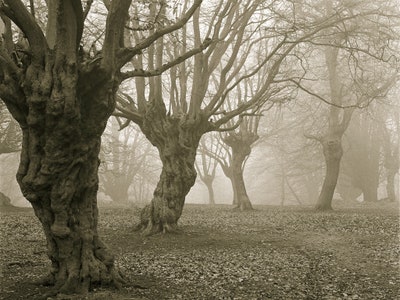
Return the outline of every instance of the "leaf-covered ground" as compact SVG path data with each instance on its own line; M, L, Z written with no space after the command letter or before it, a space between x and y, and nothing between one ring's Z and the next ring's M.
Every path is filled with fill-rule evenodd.
M330 213L314 213L311 208L258 207L253 212L238 212L227 206L210 207L206 206L186 205L180 222L181 234L158 235L147 238L132 230L139 217L139 209L106 208L100 210L100 233L117 256L117 263L129 284L122 289L113 291L98 289L82 299L270 299L400 299L399 244L399 207L395 204L381 202L373 206L359 205L339 209ZM49 289L33 284L46 272L49 262L46 256L45 242L39 223L30 209L0 211L0 240L1 286L0 299L39 299ZM78 299L82 297L61 296L57 299Z

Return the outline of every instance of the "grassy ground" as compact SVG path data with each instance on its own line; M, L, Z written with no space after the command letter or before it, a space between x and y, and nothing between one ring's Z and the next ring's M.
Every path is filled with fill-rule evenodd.
M309 208L258 207L253 212L237 212L226 206L213 207L190 205L185 207L180 223L181 233L170 235L158 235L146 238L131 230L138 220L139 209L115 209L109 208L101 210L100 233L116 254L119 267L124 274L129 284L121 290L113 291L99 289L92 292L86 299L284 299L400 299L399 256L399 208L395 204L380 203L373 206L361 205L342 207L331 213L315 213ZM46 272L49 263L46 257L45 243L39 224L30 209L4 211L0 213L0 240L1 286L0 299L37 299L48 290L32 283ZM61 296L57 299L81 299L77 297Z

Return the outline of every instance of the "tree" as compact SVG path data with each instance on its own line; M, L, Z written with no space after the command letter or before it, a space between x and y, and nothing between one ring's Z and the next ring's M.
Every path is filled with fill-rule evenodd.
M233 195L232 204L236 206L238 205L237 194L233 176L232 155L230 147L222 141L222 137L221 133L213 132L210 139L209 138L210 144L201 144L200 149L201 153L207 156L209 160L216 161L221 168L225 176L230 180L232 187Z
M340 168L340 164L343 153L342 142L342 136L348 127L355 108L367 107L371 101L385 95L394 82L395 67L388 73L386 68L390 68L390 63L396 62L391 44L395 39L395 33L389 25L390 13L386 15L393 7L388 4L379 3L380 12L376 6L359 2L361 3L344 3L343 11L352 14L357 11L369 18L354 19L347 24L336 34L327 28L327 36L313 44L323 46L322 51L326 68L326 77L329 93L325 96L323 92L317 93L311 89L298 84L301 89L330 105L327 117L327 127L325 133L319 136L309 136L319 141L322 147L326 165L326 174L318 200L315 206L316 210L331 210L333 196L337 182ZM324 1L324 12L329 15L338 8L339 3L331 1ZM370 28L369 32L365 33L364 28Z
M259 117L247 117L242 120L237 130L229 131L223 134L222 141L231 148L231 153L230 157L231 159L230 164L232 181L234 188L235 199L236 203L235 204L241 211L246 210L251 210L252 206L249 197L247 193L243 174L244 170L245 164L251 152L253 144L259 139L257 132L259 121Z
M200 141L200 145L198 151L199 163L195 162L195 167L198 174L201 180L206 186L208 191L209 201L209 205L215 205L215 199L213 186L213 182L215 178L217 165L218 165L217 161L211 157L206 153L209 151L214 152L218 152L218 145L214 143L215 135L202 136L204 137Z
M143 230L144 234L173 231L181 215L186 196L195 181L196 175L194 164L196 151L200 138L204 133L215 130L230 130L223 126L236 117L236 121L235 129L246 114L267 102L272 88L287 85L295 75L284 62L288 58L301 64L299 57L292 53L301 43L310 43L315 38L326 35L325 31L329 28L334 32L338 27L336 25L361 16L357 14L341 14L341 9L327 16L310 16L300 21L294 13L292 2L281 5L275 1L259 1L212 1L195 13L192 22L173 38L160 40L150 48L148 53L136 57L132 64L136 68L133 72L125 72L126 87L132 90L129 96L125 96L117 107L116 115L137 123L150 142L158 149L163 166L162 173L151 202L143 211L138 229ZM247 98L238 100L231 108L224 105L228 96L236 92L236 87L246 85L244 81L259 73L264 74L262 84L257 84ZM161 77L159 71L171 65L164 60L171 56L184 56L189 45L200 47L208 45L207 50L180 64L174 66ZM148 7L155 20L149 31L165 26L167 10L163 3L153 3ZM139 19L131 21L133 27L140 28L145 23ZM136 41L141 41L141 32L135 32L130 39ZM137 76L156 76L146 79ZM285 67L286 72L281 73L281 67ZM133 81L129 79L133 76L137 78Z
M259 130L260 139L252 160L250 159L248 168L254 172L251 177L251 182L257 182L263 189L263 194L268 194L269 198L276 203L273 199L279 200L282 206L289 203L304 204L314 203L318 196L318 187L320 183L322 163L317 147L303 136L303 132L305 124L312 120L315 113L313 109L314 104L297 98L295 102L291 100L283 105L276 105L270 110L264 114L260 121ZM295 97L296 93L292 96Z
M400 133L399 111L395 109L393 112L392 116L390 116L385 124L383 131L383 135L384 141L383 145L384 153L384 166L386 170L386 184L387 198L391 201L398 201L399 197L396 193L396 183L395 178L399 171L400 164L399 161L400 160L399 155ZM398 187L398 181L397 184Z
M82 39L85 27L84 21L93 1L88 1L84 10L79 0L47 1L43 8L47 13L47 19L41 15L40 23L31 2L30 12L21 0L2 0L0 4L1 29L0 58L0 97L21 128L23 137L21 158L17 179L23 193L30 202L43 227L52 266L50 273L44 282L55 286L54 291L64 293L85 292L97 284L118 286L122 280L114 264L114 258L101 240L97 231L98 216L97 201L99 156L101 137L108 119L115 107L115 94L122 80L121 69L135 56L139 54L164 35L182 27L192 15L202 1L194 1L193 6L176 22L150 35L132 47L124 46L123 41L125 26L131 4L131 0L113 0L100 15L106 15L103 30L101 52L91 51ZM46 24L45 30L41 28L41 24Z
M378 121L377 117L379 109L378 103L371 103L369 110L357 111L353 114L353 119L346 133L345 140L347 140L347 144L344 148L341 176L346 175L354 189L361 191L364 201L371 202L378 200L378 187L380 182L381 166L381 150L383 143L380 135L382 123ZM352 198L352 193L355 197L357 194L348 187L348 197ZM373 113L376 117L372 116Z
M100 187L105 194L109 195L114 202L124 205L128 205L128 196L129 190L133 183L136 177L140 176L141 173L148 171L145 166L152 149L150 145L139 130L130 126L123 131L119 130L120 126L115 118L111 118L109 124L109 128L103 136L100 171Z

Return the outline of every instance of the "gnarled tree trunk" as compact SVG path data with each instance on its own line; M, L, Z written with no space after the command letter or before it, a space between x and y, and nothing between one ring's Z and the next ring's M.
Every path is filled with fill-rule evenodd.
M334 193L339 175L340 165L341 158L343 154L341 139L339 136L328 136L321 140L323 148L323 153L325 158L326 166L326 174L320 194L315 208L318 210L332 210L332 202Z
M242 210L252 210L253 208L247 193L245 184L243 176L244 166L246 158L250 155L251 151L251 145L258 139L258 135L243 130L240 134L232 133L225 138L224 137L224 142L231 147L232 151L232 159L231 163L232 173L232 182L234 186L234 195L236 195L237 204L236 208Z
M176 230L178 221L181 216L186 196L195 182L197 174L195 168L195 161L196 153L200 138L208 126L208 120L201 115L192 118L187 115L183 114L179 116L166 116L164 105L154 105L154 103L148 106L141 129L152 144L157 147L162 163L162 169L159 181L153 194L153 198L150 204L142 210L140 222L137 227L138 230L142 230L144 235L149 235L161 232L172 232Z
M23 141L20 164L17 176L18 182L24 195L30 202L43 227L47 242L48 254L52 264L52 268L45 282L54 286L57 292L68 293L78 293L85 292L96 285L118 285L121 280L120 276L114 267L114 259L100 239L97 230L98 214L97 203L99 154L101 138L107 120L113 109L112 94L110 99L107 90L100 89L98 93L84 99L74 93L75 88L63 88L58 86L48 98L31 95L28 101L31 105L27 118L27 124L23 125ZM95 106L102 102L103 106ZM92 109L97 109L96 115Z

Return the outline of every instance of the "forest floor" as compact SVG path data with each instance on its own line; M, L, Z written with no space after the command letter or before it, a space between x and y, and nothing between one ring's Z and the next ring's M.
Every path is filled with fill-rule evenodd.
M236 211L227 206L186 205L180 223L181 232L177 234L160 234L146 238L132 230L139 217L139 208L100 208L99 233L117 256L117 264L129 283L120 290L96 289L86 296L59 296L58 299L262 299L400 299L399 238L399 206L394 203L381 202L371 205L359 204L338 207L334 212L316 213L309 207L283 207L263 206L249 212ZM40 299L49 288L35 285L34 281L45 273L50 261L46 257L45 241L40 226L31 209L4 209L0 214L0 285L0 299Z

